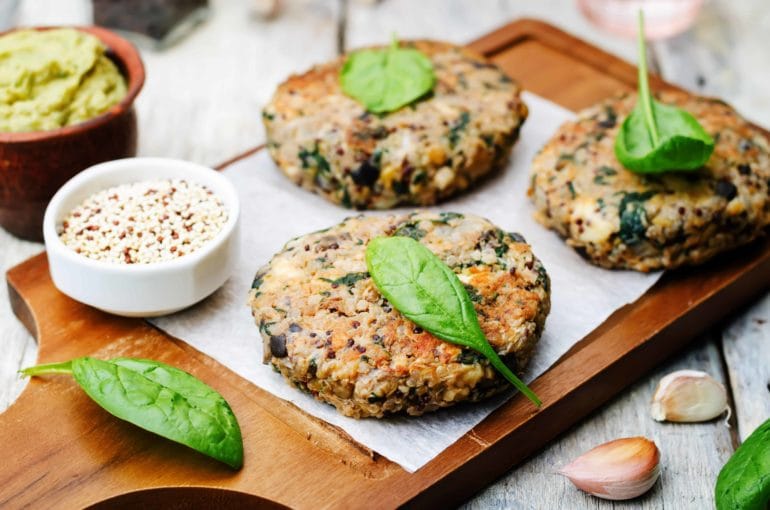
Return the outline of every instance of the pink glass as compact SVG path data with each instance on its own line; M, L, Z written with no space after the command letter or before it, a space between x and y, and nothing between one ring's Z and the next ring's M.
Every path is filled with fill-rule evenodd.
M578 5L583 14L596 25L611 32L627 37L635 37L638 29L638 13L641 8L644 12L645 18L646 38L651 39L659 39L671 37L687 30L693 23L704 0L577 0Z

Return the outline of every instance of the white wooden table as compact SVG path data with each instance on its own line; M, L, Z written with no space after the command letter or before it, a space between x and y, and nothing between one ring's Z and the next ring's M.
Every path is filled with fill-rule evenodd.
M378 2L355 0L285 0L279 17L265 21L251 11L257 0L213 0L213 17L182 43L162 53L143 51L148 80L137 102L140 122L140 154L181 158L213 165L264 141L259 112L277 84L292 72L297 72L352 47L389 40L393 32L402 38L429 37L464 43L518 17L542 18L633 62L635 55L634 43L601 32L583 19L572 0L385 0ZM740 441L770 415L770 294L766 296L723 327L691 345L690 350L635 385L467 503L468 508L606 508L623 507L697 509L713 507L713 486L718 472ZM770 95L766 91L770 76L766 54L770 37L770 13L765 0L708 0L695 27L689 33L653 46L654 61L665 78L688 88L723 97L756 122L770 127ZM610 503L584 495L555 473L557 468L596 444L621 436L644 435L655 440L662 452L662 477L650 493L631 503ZM649 416L647 405L661 375L678 368L704 369L728 386L734 410L731 429L722 422L688 425L657 424ZM15 372L35 362L36 344L10 312L6 291L0 291L0 410L10 405L25 385ZM24 0L19 17L20 24L88 24L91 14L85 0ZM0 229L0 266L4 270L42 249L41 245L19 241Z

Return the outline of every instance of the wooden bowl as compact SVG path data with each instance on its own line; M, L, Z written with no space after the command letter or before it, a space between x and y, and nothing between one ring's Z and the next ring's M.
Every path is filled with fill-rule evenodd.
M52 130L14 133L0 133L0 226L18 237L39 241L43 239L42 225L45 208L56 191L73 176L83 170L100 162L134 156L137 148L137 122L133 102L143 85L145 77L144 67L138 52L132 44L109 30L97 27L75 27L80 30L98 37L108 48L107 54L115 63L127 80L127 94L122 100L100 115L80 123ZM37 30L46 30L53 27L44 27Z

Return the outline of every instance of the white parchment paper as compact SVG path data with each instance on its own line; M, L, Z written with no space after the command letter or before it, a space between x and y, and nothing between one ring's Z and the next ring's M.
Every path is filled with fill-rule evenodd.
M355 440L411 471L417 470L470 430L511 395L504 395L479 404L458 406L423 416L356 420L342 416L331 406L319 402L288 384L267 365L262 365L262 341L246 304L248 290L255 272L291 238L335 224L353 213L295 186L278 171L265 151L260 152L232 165L224 172L236 185L241 198L243 243L241 256L236 272L222 289L195 307L167 317L152 319L155 324L172 335L181 338L255 384L311 414L343 429ZM532 220L533 207L526 195L529 165L535 154L562 122L572 117L572 113L540 97L525 92L524 99L531 111L507 168L478 188L436 209L479 214L506 230L522 233L549 273L552 284L552 308L535 355L524 380L531 381L546 370L575 343L599 325L618 308L635 300L654 284L660 275L600 269L586 262L553 233Z

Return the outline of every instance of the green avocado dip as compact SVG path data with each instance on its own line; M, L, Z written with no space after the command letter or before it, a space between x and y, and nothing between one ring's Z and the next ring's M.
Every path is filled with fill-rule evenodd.
M0 132L23 132L49 130L78 123L99 115L121 100L126 94L126 80L116 66L105 54L106 48L97 37L74 29L52 29L43 31L29 30L19 30L0 36Z

